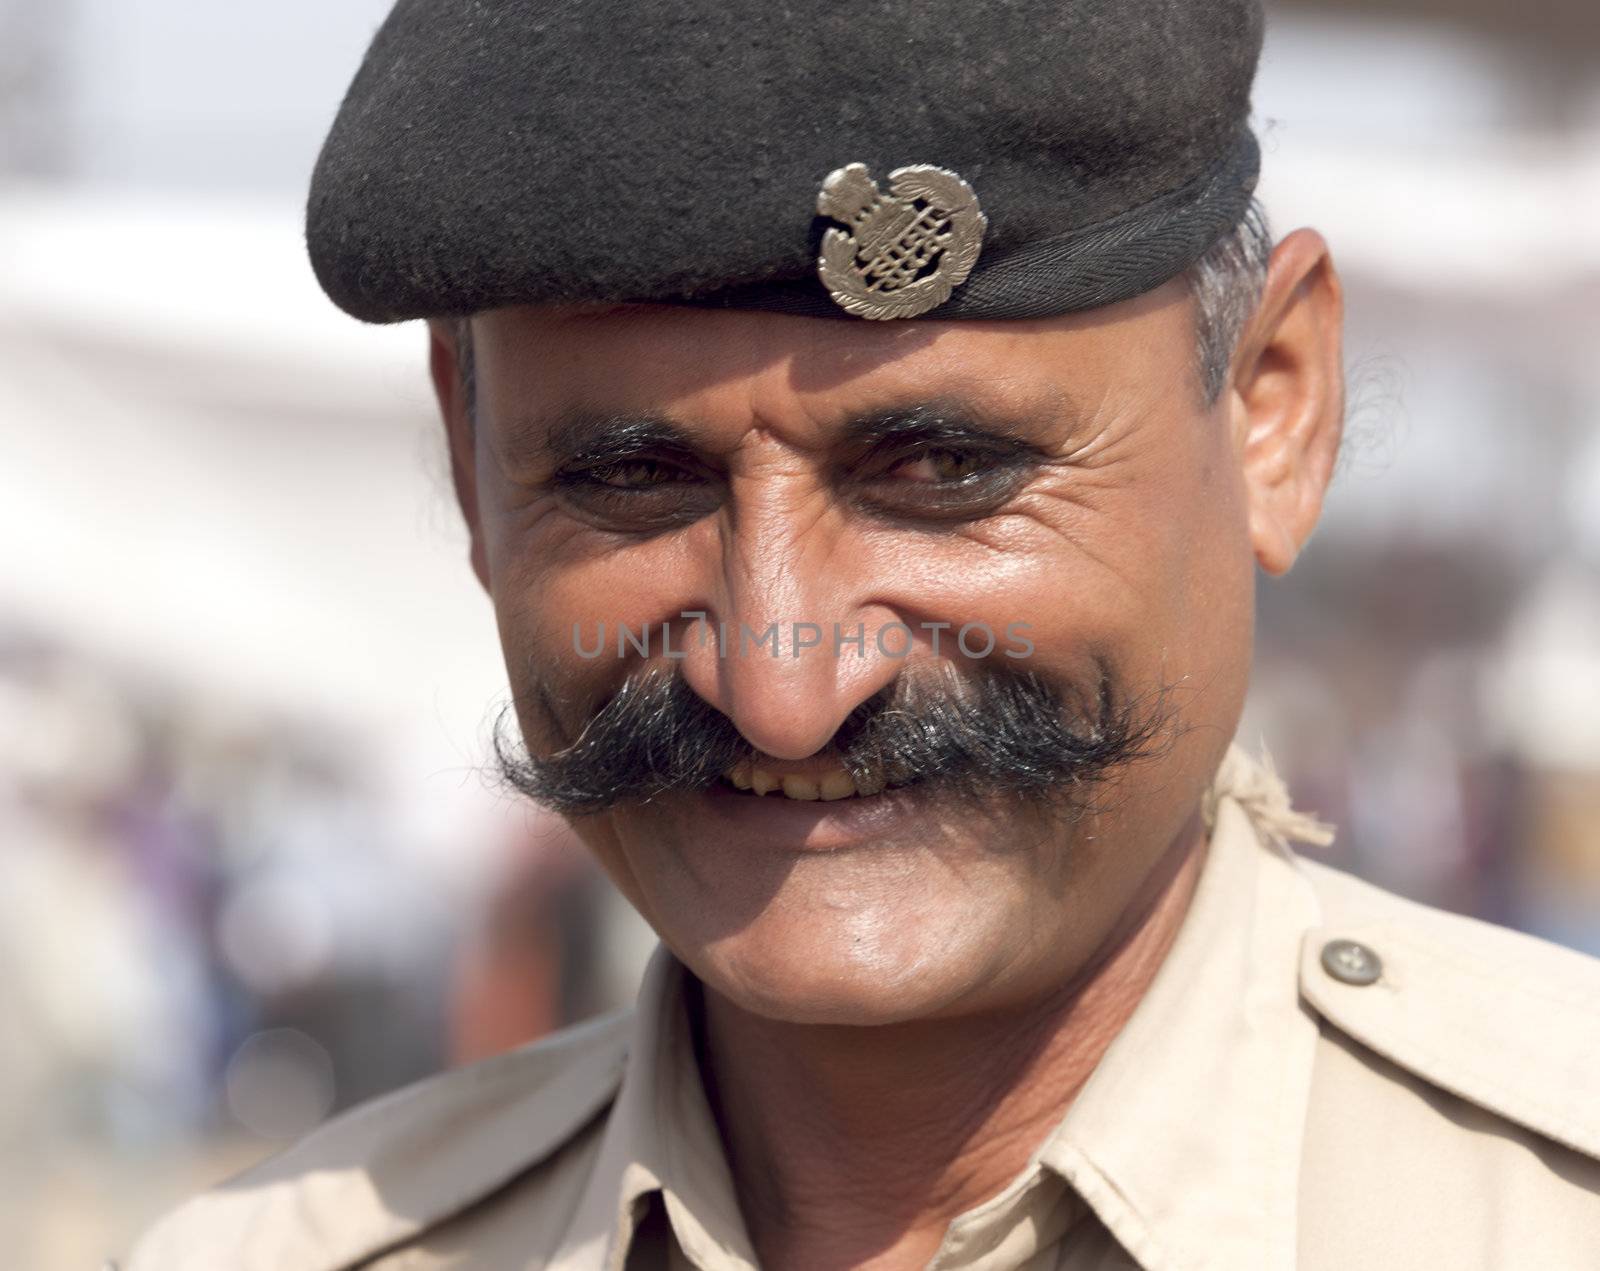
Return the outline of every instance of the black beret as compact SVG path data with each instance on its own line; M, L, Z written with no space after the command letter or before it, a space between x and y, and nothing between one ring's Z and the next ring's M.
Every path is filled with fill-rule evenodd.
M314 171L306 229L313 266L329 296L355 317L376 322L471 313L512 304L612 301L694 303L845 317L819 276L819 251L830 226L848 259L847 233L867 235L865 201L853 231L846 213L819 214L823 182L867 201L874 189L905 196L905 223L872 222L893 240L920 211L933 236L906 269L936 274L952 218L983 234L969 273L932 315L977 318L1048 316L1132 297L1182 272L1244 215L1257 176L1258 150L1246 118L1262 33L1257 0L405 0L398 0L350 87ZM953 188L892 175L924 165L959 177L982 211L952 212L932 190Z

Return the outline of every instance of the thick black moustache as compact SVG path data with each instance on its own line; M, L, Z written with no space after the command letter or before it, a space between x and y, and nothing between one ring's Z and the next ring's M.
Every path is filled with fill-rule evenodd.
M936 792L979 799L1015 795L1075 807L1084 790L1145 751L1166 725L1165 693L1142 705L1121 703L1104 673L1090 701L1072 710L1052 683L1033 673L981 667L972 672L905 673L849 714L829 746L854 778L891 786L920 785ZM545 758L532 757L507 737L508 707L497 722L494 741L498 765L507 784L552 810L569 816L590 815L669 792L710 788L736 762L755 753L731 722L671 672L655 671L628 681L591 719L573 744Z

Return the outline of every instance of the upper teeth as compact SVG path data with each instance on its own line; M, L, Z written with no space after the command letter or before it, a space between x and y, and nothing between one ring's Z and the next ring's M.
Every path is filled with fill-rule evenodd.
M818 778L794 774L776 774L748 759L739 761L725 776L735 787L762 795L778 790L789 799L830 801L857 795L876 794L884 787L881 781L865 779L859 782L841 767Z

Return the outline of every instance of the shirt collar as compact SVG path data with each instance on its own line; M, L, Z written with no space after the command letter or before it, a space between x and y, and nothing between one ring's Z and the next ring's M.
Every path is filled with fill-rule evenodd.
M1146 1271L1193 1267L1286 1269L1295 1265L1298 1166L1318 1028L1298 999L1300 936L1320 919L1314 894L1286 848L1290 837L1325 843L1330 831L1293 810L1268 760L1257 764L1235 747L1222 766L1205 805L1212 831L1208 858L1180 931L1146 994L1039 1155L1066 1178Z
M1062 1121L1007 1190L953 1222L936 1266L1015 1265L1060 1237L1086 1204L1146 1271L1198 1267L1288 1269L1294 1264L1298 1165L1317 1029L1299 1004L1297 976L1299 936L1318 921L1315 899L1285 846L1289 837L1320 841L1326 829L1293 811L1269 763L1258 763L1232 748L1203 805L1212 841L1189 911L1152 985ZM643 979L626 1075L608 1120L596 1164L552 1271L622 1271L632 1239L654 1195L661 1196L675 1238L693 1263L723 1271L754 1271L756 1262L696 1063L682 965L659 947Z
M737 1203L735 1188L699 1073L690 1027L685 968L663 947L658 947L648 964L641 985L627 1070L608 1119L598 1158L563 1247L551 1264L552 1271L588 1271L596 1267L622 1271L631 1242L653 1196L659 1193L676 1239L693 1263L736 1271L755 1271L756 1261Z

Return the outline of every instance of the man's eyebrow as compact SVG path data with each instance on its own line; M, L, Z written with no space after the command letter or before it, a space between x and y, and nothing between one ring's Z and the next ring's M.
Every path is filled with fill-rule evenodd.
M885 408L852 417L841 426L839 438L845 445L870 446L904 442L961 444L1022 453L1044 453L1040 443L1050 427L1060 423L1059 414L1042 412L995 414L954 398Z
M668 417L640 414L609 414L580 411L563 415L548 432L544 444L548 459L557 464L612 462L653 450L668 449L689 452L694 448L684 429Z
M835 442L855 448L897 443L958 444L1023 454L1044 454L1048 436L1077 419L1067 402L1042 403L1031 409L996 412L957 398L943 398L879 408L850 417L840 426ZM563 415L547 431L541 443L550 462L555 465L612 462L655 450L673 450L693 455L698 449L689 429L666 415L578 410Z

